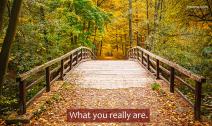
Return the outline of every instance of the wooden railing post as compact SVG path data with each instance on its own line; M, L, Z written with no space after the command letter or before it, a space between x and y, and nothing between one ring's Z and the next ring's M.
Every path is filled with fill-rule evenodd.
M150 70L150 61L148 53L147 56L147 69Z
M69 58L70 58L69 67L70 65L70 71L72 68L73 59L72 58L73 54L71 54Z
M22 81L21 78L18 78L17 80L19 83L19 104L20 114L25 114L26 112L26 86L25 81Z
M142 64L144 64L143 51L141 51L141 58Z
M78 49L76 52L76 64L78 64Z
M46 91L49 92L50 90L50 68L48 66L46 69Z
M129 56L127 57L131 58L132 54L132 51L131 48L128 54Z
M156 79L160 79L160 75L159 77L160 72L159 61L157 58L156 63Z
M172 66L170 69L170 92L173 93L174 93L174 82L175 70Z
M62 58L61 63L60 75L60 79L63 80L64 74L64 60Z
M135 51L133 47L132 52L133 50L132 54L132 58L135 58Z
M137 50L138 49L134 48L134 57L135 55L134 59L137 59Z
M80 60L84 59L83 58L83 49L81 47L80 53L81 51L81 55L79 56L81 56Z
M83 59L86 59L86 49L83 49Z
M88 57L88 50L86 50L86 60Z
M137 57L137 51L135 47L134 49L134 59L138 58Z
M201 98L202 84L201 82L197 82L196 80L195 91L195 97L194 112L194 119L196 120L200 120L201 118Z
M140 57L139 50L139 49L137 49L137 58L139 61L139 55Z

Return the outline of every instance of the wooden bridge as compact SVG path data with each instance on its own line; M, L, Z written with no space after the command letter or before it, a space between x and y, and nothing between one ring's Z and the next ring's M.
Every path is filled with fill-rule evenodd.
M205 81L205 78L192 73L186 69L172 62L158 56L140 47L136 47L132 48L128 51L128 60L95 60L95 55L89 48L85 47L80 47L58 58L48 62L29 71L25 73L20 75L17 79L19 83L20 94L19 95L20 110L20 114L25 114L27 110L27 107L31 105L35 99L42 95L43 92L47 92L51 91L51 85L57 80L63 80L68 83L77 85L82 88L89 90L90 89L98 89L107 91L113 89L111 94L106 93L105 94L97 93L95 98L101 96L102 99L106 98L106 94L109 96L111 95L115 97L115 99L121 97L118 94L119 89L129 93L129 89L135 90L134 92L140 101L151 94L144 93L148 91L144 89L150 85L155 82L159 82L159 83L163 80L169 88L170 94L174 93L180 96L179 99L184 99L189 105L193 107L194 117L195 120L199 120L201 116L201 89L202 85ZM181 84L187 86L194 94L194 103L189 100L178 90L177 85ZM28 94L30 90L33 86L37 85L45 81L45 87L42 88L37 94L32 97L28 98ZM124 106L125 101L129 101L125 104L131 104L130 100L126 100L131 96L126 95L125 97L124 94L119 103L123 107L127 107L128 105ZM188 83L187 79L191 80L196 83L194 88ZM155 100L154 102L148 103L146 107L154 105ZM142 93L146 95L142 97L137 93ZM86 96L86 101L88 97L93 97L91 96ZM123 104L121 101L125 98ZM111 106L114 107L122 107L120 106ZM90 94L88 91L86 95ZM79 95L77 99L80 99ZM89 102L93 102L91 99ZM141 102L136 104L142 104ZM132 107L136 109L136 106Z

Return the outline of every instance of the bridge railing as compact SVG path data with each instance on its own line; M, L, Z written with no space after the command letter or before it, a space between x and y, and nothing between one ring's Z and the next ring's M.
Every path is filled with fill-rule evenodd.
M26 113L26 108L38 97L46 90L48 93L51 89L51 84L58 79L63 80L65 74L69 71L81 61L81 60L85 59L96 58L92 51L89 48L85 47L80 47L75 49L60 57L45 63L41 65L36 67L31 70L19 75L17 79L17 81L19 84L19 106L20 112L18 113L22 114ZM41 84L42 83L44 83L45 87L43 85L41 88L35 95L30 97L31 98L27 98L27 93L29 93L29 90L33 90L33 86Z
M156 55L138 46L128 50L128 58L131 58L136 59L143 64L146 68L148 70L154 73L155 74L157 79L162 79L168 83L169 83L170 87L170 92L174 93L174 89L175 90L194 108L194 118L195 120L199 120L201 115L201 109L202 85L206 80L204 77L197 75L193 73L181 66L175 63ZM173 88L177 85L176 81L181 84L182 84L192 91L194 94L194 104L181 92L176 88L177 89ZM195 81L195 87L191 86L186 80L186 78L188 78L194 81Z

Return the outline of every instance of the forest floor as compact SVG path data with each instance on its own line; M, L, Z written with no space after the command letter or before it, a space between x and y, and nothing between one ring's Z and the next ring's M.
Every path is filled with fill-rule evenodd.
M192 108L177 93L170 93L169 89L167 84L160 80L153 81L149 75L149 74L144 72L145 70L141 68L135 69L130 69L126 66L132 65L130 67L139 65L132 62L133 61L125 62L119 61L115 62L111 65L111 61L103 62L99 62L91 61L83 63L78 67L72 73L68 75L64 84L63 85L46 104L42 112L42 113L36 115L27 126L33 125L38 126L64 126L69 125L73 126L78 125L82 126L86 125L91 126L99 125L108 126L114 126L118 125L129 126L141 126L148 125L158 126L199 125L209 125L193 121L193 112ZM73 108L77 109L81 108L94 109L113 109L117 108L122 109L141 109L150 108L150 123L73 123L67 122L67 108ZM127 82L131 84L131 85L127 85L124 74L128 74L129 77L132 71L138 75L137 77L135 74L131 81ZM156 91L152 89L151 84L154 82L160 84L160 90ZM122 81L125 85L117 85ZM97 65L98 67L93 68L93 65ZM116 70L110 68L112 67L116 67ZM106 78L113 75L113 78ZM136 84L136 88L131 86ZM124 72L118 70L126 70ZM107 74L103 72L105 70ZM92 85L88 84L92 82ZM144 70L140 73L138 72ZM122 77L120 80L120 75ZM145 77L150 77L146 79ZM101 81L94 80L96 79Z
M180 96L176 94L172 94L168 92L168 88L166 88L166 84L162 84L163 88L163 93L151 90L151 86L147 86L146 88L137 88L115 89L106 89L82 88L76 85L73 85L66 83L57 93L55 98L51 104L48 103L44 112L33 119L30 124L26 125L48 126L47 125L51 126L80 125L84 126L85 125L93 126L94 125L106 125L104 126L112 125L110 126L119 125L125 125L132 126L130 125L139 126L143 126L143 123L71 123L67 122L67 108L88 108L95 109L99 108L100 109L105 108L103 109L120 108L129 108L134 109L136 108L141 109L146 108L150 108L150 123L144 123L144 125L165 126L184 125L192 125L196 122L193 122L193 114L192 109Z

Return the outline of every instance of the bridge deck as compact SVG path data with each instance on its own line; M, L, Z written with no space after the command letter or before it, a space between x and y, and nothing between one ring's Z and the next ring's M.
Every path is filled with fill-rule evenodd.
M33 119L30 125L71 125L75 124L66 122L66 112L67 108L103 108L107 109L118 108L122 109L127 108L136 108L141 109L150 108L150 121L147 125L167 126L172 125L186 125L190 124L193 120L193 114L192 109L178 94L174 93L175 94L169 93L168 85L161 81L156 80L161 85L162 89L160 92L153 91L150 84L156 81L150 74L136 62L132 61L89 61L81 63L80 65L68 74L66 75L65 82L62 87L57 91L56 100L57 101L47 105L46 111L42 113L38 119ZM74 125L106 125L104 126L112 125L110 126L119 125L127 125L144 126L140 123L88 123L84 124L82 123L78 123Z
M144 87L148 84L154 82L154 80L150 74L143 68L142 68L140 64L136 62L128 60L112 61L97 60L95 61L90 61L84 62L78 67L70 74L66 77L68 82L77 84L81 87L89 88L108 89L124 88L135 87Z

